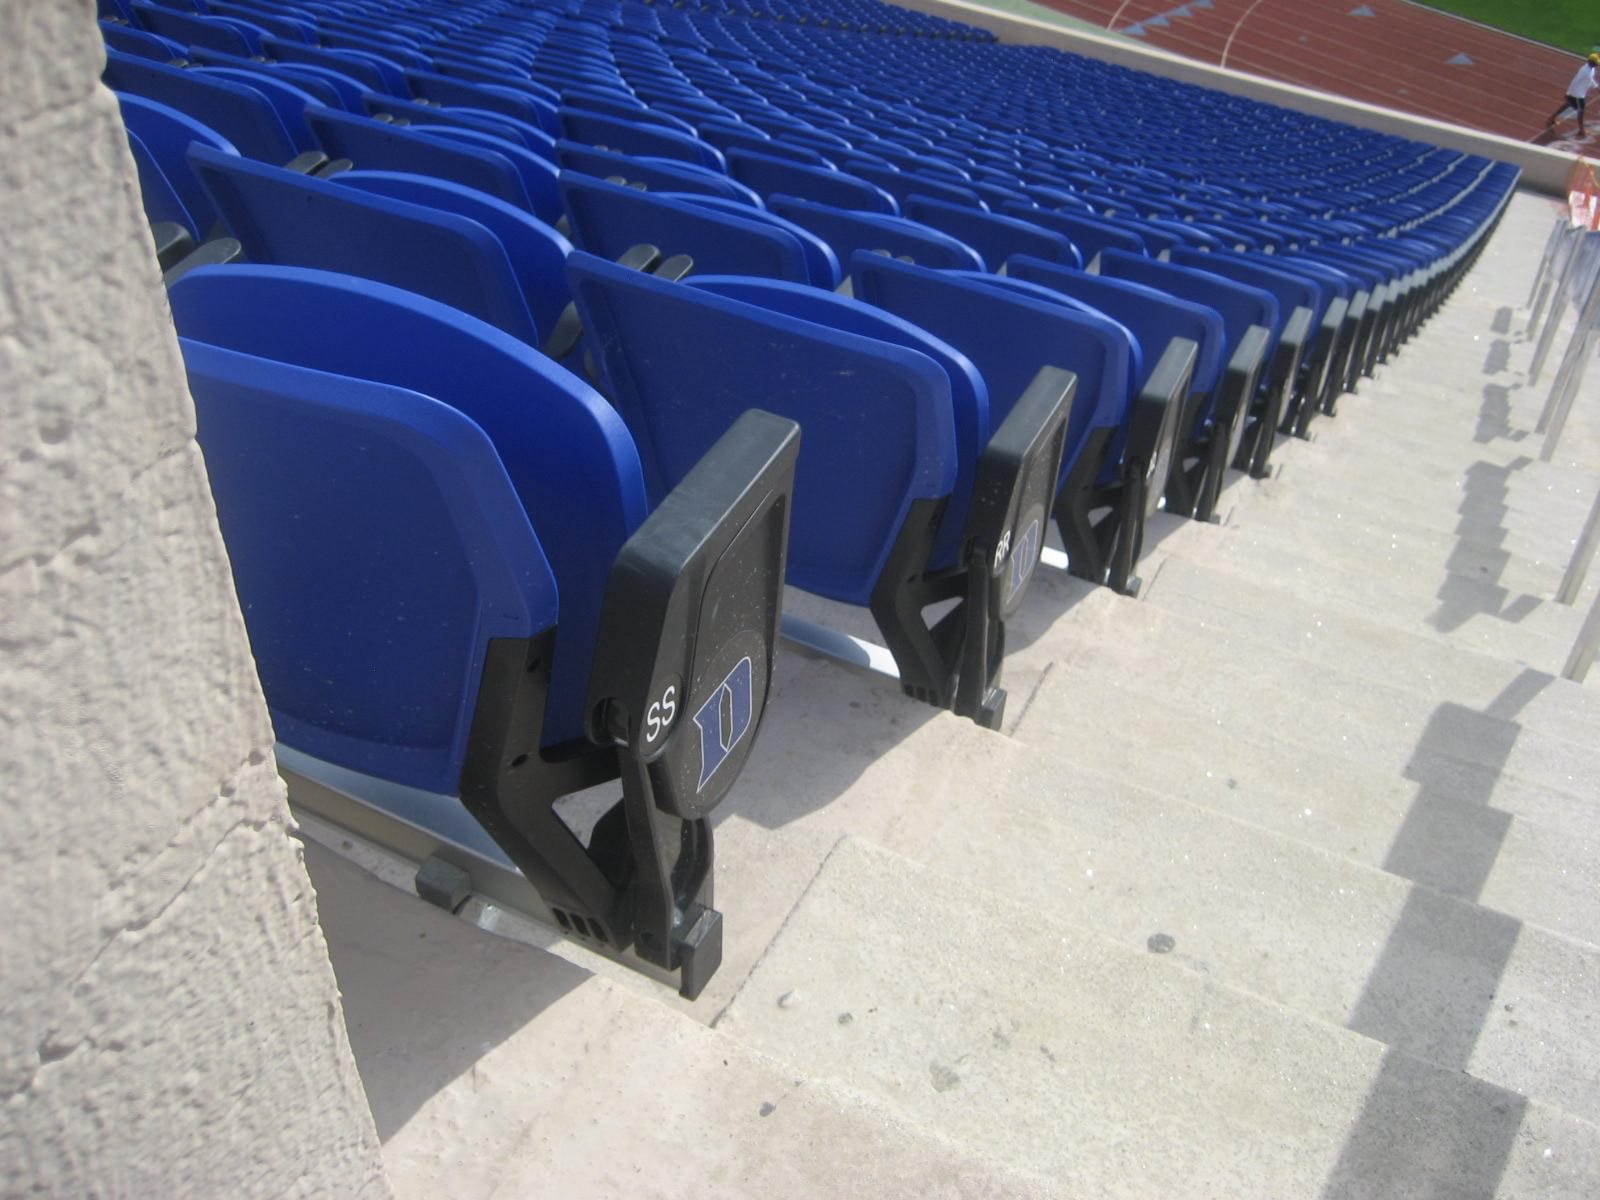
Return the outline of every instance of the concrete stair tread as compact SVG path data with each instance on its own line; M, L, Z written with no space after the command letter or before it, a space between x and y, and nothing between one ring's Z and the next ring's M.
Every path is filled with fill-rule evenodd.
M389 1183L400 1198L641 1197L868 1194L900 1197L1051 1196L1053 1186L897 1118L888 1109L786 1065L542 950L487 934L380 883L314 845L307 848L351 1040L380 1134Z
M1389 563L1364 554L1336 558L1304 536L1298 540L1247 530L1179 522L1178 527L1148 546L1139 572L1152 577L1164 557L1175 555L1191 558L1209 567L1264 582L1304 602L1333 597L1368 610L1376 619L1508 657L1551 661L1553 649L1562 660L1582 624L1583 609L1556 604L1548 592L1530 593L1488 578L1473 578L1441 570L1419 569L1410 562Z
M1168 699L1133 692L1101 681L1091 704L1073 703L1083 691L1069 675L1052 673L1042 682L1015 731L1015 738L1056 759L1183 800L1556 931L1586 941L1600 941L1600 862L1592 850L1600 837L1600 813L1590 800L1494 777L1486 771L1448 779L1448 787L1398 778L1393 773L1297 745L1292 724L1277 733L1220 724Z
M1175 939L1171 960L1235 988L1281 1003L1304 1015L1354 1028L1409 1054L1478 1076L1592 1120L1600 1114L1600 1063L1578 1063L1563 1049L1580 1043L1600 1021L1600 948L1535 926L1188 802L1076 767L1062 750L985 737L959 746L923 730L920 750L888 772L869 767L856 787L902 788L919 798L922 817L897 823L883 845L955 878L1138 951L1160 933Z
M1164 559L1140 593L1140 600L1183 616L1280 646L1302 658L1359 673L1378 680L1396 679L1412 690L1441 699L1449 698L1465 682L1478 694L1496 695L1516 680L1524 667L1558 667L1565 649L1551 642L1551 657L1540 663L1507 659L1388 624L1367 610L1337 599L1294 603L1268 581L1215 570L1196 560L1173 556Z
M1586 795L1600 768L1600 748L1585 736L1596 727L1595 693L1527 667L1498 694L1476 694L1460 688L1445 702L1394 681L1380 682L1343 669L1301 658L1295 651L1093 588L1060 617L1050 620L1044 606L1025 606L1014 623L1017 635L1006 659L1007 679L1020 691L1050 663L1065 667L1087 682L1107 677L1139 690L1191 699L1197 710L1223 720L1275 728L1293 719L1306 743L1401 773L1445 759L1477 765L1563 791Z
M744 1042L891 1105L919 1125L947 1131L1018 1167L1052 1177L1067 1193L1133 1197L1241 1195L1585 1195L1600 1166L1600 1130L1574 1116L1463 1074L1430 1066L1347 1030L1316 1022L1178 967L1163 956L1129 951L850 838L837 847L717 1027Z
M1518 556L1564 565L1570 557L1589 509L1576 498L1565 512L1557 514L1543 496L1537 513L1502 507L1496 516L1465 514L1440 504L1423 509L1419 497L1374 496L1371 488L1317 489L1314 473L1306 471L1291 481L1263 480L1234 506L1235 516L1305 522L1318 529L1329 520L1349 522L1364 528L1393 529L1420 540L1447 539L1510 552Z

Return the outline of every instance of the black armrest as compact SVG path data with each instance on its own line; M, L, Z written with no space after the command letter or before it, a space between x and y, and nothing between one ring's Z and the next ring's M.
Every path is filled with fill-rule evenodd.
M284 164L285 169L304 175L314 175L330 161L328 155L319 150L310 150L303 152Z
M237 240L229 237L219 237L205 242L173 266L164 272L163 279L165 286L169 287L186 273L200 266L225 264L237 261L242 257L242 246Z
M1253 478L1264 478L1276 435L1285 416L1291 409L1301 365L1308 351L1312 314L1308 306L1297 306L1286 321L1271 362L1261 411L1254 427L1254 436L1242 444L1231 462L1235 468L1247 471Z
M1248 413L1266 362L1266 351L1271 332L1261 325L1251 325L1235 346L1225 369L1220 387L1215 419L1218 440L1225 444L1219 463L1225 466L1235 461L1244 438Z
M560 314L556 323L540 348L542 353L559 362L572 352L582 338L583 328L576 305L569 301ZM650 271L662 262L660 251L653 245L641 243L631 247L617 260L618 264L633 270Z
M1190 339L1173 337L1134 402L1122 467L1122 491L1119 503L1119 525L1116 544L1109 558L1106 584L1118 593L1135 594L1138 584L1132 573L1141 555L1145 522L1158 506L1183 434L1182 417L1198 354L1198 346Z
M736 779L753 745L767 700L778 633L799 428L795 423L754 409L744 414L667 497L620 551L607 584L589 690L590 738L614 747L623 785L622 818L596 828L593 845L601 856L626 854L628 876L623 884L637 951L645 960L681 973L681 991L692 999L715 970L721 954L720 916L712 909L710 813Z
M1004 652L1004 621L1016 611L1038 564L1060 467L1077 380L1072 372L1049 366L1041 368L999 429L993 435L976 465L973 493L963 540L967 570L966 624L954 711L990 728L1000 727L1005 695L997 686L1000 662Z
M1197 344L1187 338L1172 338L1134 403L1124 461L1142 480L1139 515L1145 517L1157 510L1165 482L1176 456L1178 444L1185 432L1181 422L1198 354Z
M194 250L195 244L193 236L179 223L167 221L151 222L150 228L156 249L158 266L164 271L168 270Z
M1297 414L1293 431L1296 436L1305 437L1311 418L1330 404L1333 390L1339 387L1339 345L1349 301L1342 297L1334 297L1330 301L1317 334L1309 360L1304 396Z

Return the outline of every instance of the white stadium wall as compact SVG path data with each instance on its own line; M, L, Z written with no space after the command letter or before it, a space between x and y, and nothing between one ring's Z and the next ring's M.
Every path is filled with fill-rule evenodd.
M0 1196L387 1196L376 1135L346 1039L340 1001L271 751L272 741L194 433L194 417L116 103L97 81L103 59L93 0L0 0L4 243L0 296L0 841L4 991L0 991Z

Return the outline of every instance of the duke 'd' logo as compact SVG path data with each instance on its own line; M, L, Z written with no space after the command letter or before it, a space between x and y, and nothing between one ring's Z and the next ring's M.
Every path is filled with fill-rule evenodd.
M1011 567L1007 598L1008 602L1015 597L1031 575L1039 558L1041 533L1041 521L1036 516L1016 542L1011 555Z
M701 753L701 770L696 792L702 790L753 725L753 666L751 658L747 656L739 661L693 716L693 721L700 733Z

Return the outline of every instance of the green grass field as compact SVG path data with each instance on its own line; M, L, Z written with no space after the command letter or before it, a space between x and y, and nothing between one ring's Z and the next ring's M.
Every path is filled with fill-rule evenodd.
M1600 46L1600 14L1592 0L1537 0L1531 3L1511 3L1506 0L1422 0L1429 6L1474 20L1486 25L1583 55Z

